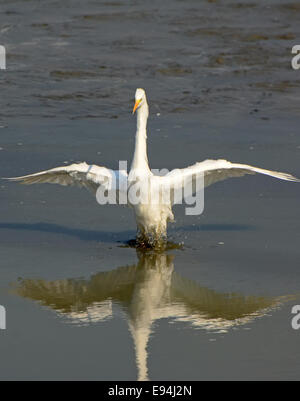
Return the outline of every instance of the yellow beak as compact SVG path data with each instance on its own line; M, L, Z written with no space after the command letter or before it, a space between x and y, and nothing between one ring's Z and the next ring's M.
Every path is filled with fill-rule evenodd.
M132 111L133 115L141 102L141 99L137 100L136 101L133 109L133 113Z

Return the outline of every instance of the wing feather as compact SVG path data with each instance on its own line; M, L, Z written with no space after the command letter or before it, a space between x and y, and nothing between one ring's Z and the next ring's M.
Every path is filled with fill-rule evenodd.
M204 181L204 187L207 187L215 183L228 179L228 178L241 177L248 174L255 174L257 173L267 175L279 179L287 181L300 182L300 180L292 175L291 174L268 170L244 164L234 163L224 160L205 160L207 161L200 162L186 168L173 170L162 178L162 185L167 187L174 191L183 189L185 185L194 184L197 178L203 175Z
M107 169L107 168L94 165L89 165L84 162L56 168L32 174L19 177L7 178L10 181L15 181L26 185L46 183L63 185L64 186L71 186L73 185L90 190L91 192L95 193L99 187L104 185L106 188L110 188L111 183L114 182L117 188L120 180L127 180L127 173L122 171L115 171Z

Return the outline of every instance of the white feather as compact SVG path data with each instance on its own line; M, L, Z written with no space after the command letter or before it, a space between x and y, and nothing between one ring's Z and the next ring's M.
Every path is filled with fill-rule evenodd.
M174 191L182 189L184 185L194 182L198 175L203 175L205 187L228 178L237 177L257 173L288 181L300 182L300 180L290 174L268 170L244 164L234 163L224 160L208 160L197 163L187 168L174 170L164 176L153 175L149 167L147 155L147 122L149 111L145 90L138 88L136 93L137 127L133 160L129 175L124 171L113 171L104 167L82 163L52 169L20 177L10 178L11 181L18 181L24 184L47 183L54 183L62 185L75 185L86 188L95 193L100 186L109 189L126 190L126 197L135 184L140 184L140 191L147 193L146 202L135 204L128 199L128 205L134 209L138 230L138 238L140 242L155 245L166 235L167 222L173 220L172 206L174 202ZM170 190L169 200L162 199L162 195ZM145 192L151 188L150 193Z

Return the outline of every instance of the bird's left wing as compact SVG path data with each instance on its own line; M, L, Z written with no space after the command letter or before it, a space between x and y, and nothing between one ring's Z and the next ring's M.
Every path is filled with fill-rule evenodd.
M247 174L253 174L258 173L270 176L279 179L289 181L300 182L300 179L297 178L290 174L268 170L244 164L234 163L224 160L205 160L207 161L200 162L186 168L173 170L169 173L162 177L161 181L162 185L170 188L171 192L174 191L183 189L185 185L189 185L192 184L194 189L196 180L200 182L201 176L203 179L202 189L220 181L230 178L237 177L241 177Z
M65 186L74 185L85 188L95 193L100 186L104 186L110 190L112 186L118 188L120 187L119 182L121 181L127 180L127 173L124 171L115 171L102 167L94 165L89 165L84 162L67 166L59 167L29 175L19 177L9 178L7 179L11 181L16 181L27 185L31 184L44 183L59 184Z

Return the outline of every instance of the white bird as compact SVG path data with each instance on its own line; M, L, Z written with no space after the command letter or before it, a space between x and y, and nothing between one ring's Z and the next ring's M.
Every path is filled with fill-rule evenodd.
M88 325L102 322L116 316L116 309L121 308L127 322L134 344L138 374L138 380L149 380L147 362L150 351L148 344L158 325L158 321L165 318L171 323L183 322L192 328L204 330L210 333L225 333L251 323L256 319L268 316L287 301L296 300L296 295L288 295L276 297L256 295L218 292L188 278L182 276L174 270L173 256L163 252L137 252L138 264L122 266L116 269L95 274L87 279L79 279L69 278L53 281L37 279L21 279L11 287L19 295L25 298L37 301L40 305L47 306L53 310L61 317L75 325Z
M167 223L174 220L172 207L176 201L175 191L183 189L186 185L195 183L195 177L202 175L204 179L204 186L206 187L214 183L233 177L240 177L245 175L258 173L288 181L300 182L298 178L286 173L267 170L243 164L234 163L224 160L207 160L183 169L176 169L162 176L153 174L150 170L147 155L147 122L149 111L145 90L138 88L135 94L135 104L133 110L137 115L137 126L134 155L129 175L123 170L114 171L104 167L82 163L59 167L29 175L9 179L13 181L19 181L24 184L47 183L54 183L62 185L75 185L86 188L97 194L98 190L103 194L108 191L116 190L116 203L124 204L124 194L127 200L127 205L133 208L135 214L137 226L137 244L153 247L163 242L166 237ZM140 200L134 203L129 195L130 191L135 194ZM162 197L163 192L169 192L169 197Z

